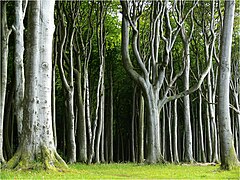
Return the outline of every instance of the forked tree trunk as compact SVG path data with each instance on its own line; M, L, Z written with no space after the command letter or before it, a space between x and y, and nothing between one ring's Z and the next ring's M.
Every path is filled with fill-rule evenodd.
M69 67L69 82L67 79L64 71L63 64L63 56L65 52L64 48L64 44L66 49L67 45L64 43L68 42L66 40L67 27L66 29L64 22L62 22L63 36L61 42L60 52L59 63L60 76L62 80L64 89L66 90L66 94L67 108L68 117L66 122L67 130L67 141L68 139L67 148L67 158L69 163L73 163L76 162L76 152L75 131L75 126L74 101L74 89L73 70L73 39L75 35L75 28L71 31L69 44L70 44L69 50L70 50ZM62 17L62 21L65 21L64 14L61 14ZM65 56L65 58L69 58L67 57Z
M151 18L150 41L151 46L150 51L150 56L151 61L149 67L147 67L141 55L140 49L138 47L138 40L139 32L136 24L139 23L139 19L137 10L144 7L135 2L121 1L123 11L122 28L122 59L124 67L131 77L139 86L143 92L146 105L147 119L146 123L147 127L147 153L146 162L153 163L163 162L164 160L161 154L160 133L159 115L164 104L172 100L186 96L198 89L205 78L211 64L208 65L197 84L191 88L186 88L186 90L173 96L168 96L169 89L183 72L183 69L177 73L166 89L163 89L164 81L166 77L166 68L170 60L172 60L170 54L180 28L173 32L169 15L168 1L161 2L159 1L152 3L151 10L152 14ZM129 53L129 26L131 26L132 32L132 47L134 55L137 61L137 65L141 72L141 74L136 71L130 58ZM190 121L188 120L186 124L187 137L188 155L187 159L191 159L188 161L192 161L192 142ZM161 38L165 43L164 57L160 60L158 56L159 40L160 42L159 33ZM192 12L197 3L194 3L188 14ZM159 98L160 90L163 91L163 97ZM186 57L190 57L189 50L186 53ZM167 21L164 27L163 19ZM134 13L128 13L132 11Z
M97 91L97 101L95 119L93 126L93 135L91 143L91 154L89 160L89 162L91 162L95 152L95 159L96 163L100 162L99 152L100 154L100 141L103 131L104 112L105 92L105 85L104 81L105 77L105 42L104 25L105 13L104 11L105 7L104 2L99 2L99 9L100 7L99 13L100 17L99 22L99 30L97 30L98 42L99 50L98 48L100 61L99 77ZM96 137L96 143L95 140L95 135ZM95 151L94 148L94 144L95 146ZM97 132L96 128L98 128Z
M220 63L219 76L219 80L218 93L219 91L218 102L219 123L220 131L220 143L221 149L220 147L221 157L221 167L224 169L232 169L239 164L234 147L233 134L232 136L231 125L230 113L229 106L229 86L231 70L231 46L232 42L233 22L234 18L235 2L234 0L225 1L225 6L224 19L222 36L221 41L221 48Z
M40 162L40 168L51 169L66 167L65 163L56 151L54 144L53 133L52 129L51 98L52 68L52 44L54 28L54 1L41 0L43 1L33 1L29 2L28 39L27 60L26 83L24 115L21 143L17 151L11 160L7 163L7 167L12 168L34 168L36 165L35 161Z

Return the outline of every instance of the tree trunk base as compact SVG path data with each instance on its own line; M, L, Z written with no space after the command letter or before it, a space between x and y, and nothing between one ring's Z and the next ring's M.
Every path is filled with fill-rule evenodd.
M0 158L0 170L6 163L6 161L4 159Z
M159 155L161 156L157 159L146 159L145 162L147 164L166 164L166 161L162 155Z
M45 146L42 146L41 149L41 154L37 155L32 155L26 151L23 150L23 148L20 148L10 160L6 163L5 168L14 169L19 169L23 170L32 169L36 169L55 170L62 171L68 167L64 160L59 156L55 149L50 149Z

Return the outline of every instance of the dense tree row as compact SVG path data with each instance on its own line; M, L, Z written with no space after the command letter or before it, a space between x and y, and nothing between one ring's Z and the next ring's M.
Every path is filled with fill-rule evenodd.
M20 0L16 1L1 1L1 50L0 153L0 163L9 168L27 168L39 165L47 169L60 168L74 162L88 163L123 162L129 161L143 163L188 162L186 163L206 162L222 163L223 168L230 169L239 164L240 154L240 99L239 8L233 0L224 3L218 0L206 1L165 0L153 1L53 1L42 0L36 1Z

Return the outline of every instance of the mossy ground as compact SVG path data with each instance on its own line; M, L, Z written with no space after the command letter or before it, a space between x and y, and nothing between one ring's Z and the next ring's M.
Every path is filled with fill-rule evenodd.
M52 171L36 170L27 171L21 170L17 171L9 170L0 170L0 179L159 179L163 178L172 179L240 179L240 172L239 168L234 169L230 171L226 171L220 170L220 165L214 166L201 166L187 165L189 166L181 165L175 165L171 164L163 165L141 165L130 163L123 164L105 164L91 165L79 164L69 165L69 168L61 172Z

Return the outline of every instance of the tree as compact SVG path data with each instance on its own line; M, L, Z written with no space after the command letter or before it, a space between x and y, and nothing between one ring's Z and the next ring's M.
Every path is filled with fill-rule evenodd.
M103 127L104 127L103 123L104 119L104 113L105 89L104 85L105 61L105 39L104 28L104 24L106 13L107 5L103 2L99 2L98 7L99 5L99 15L98 13L99 18L98 23L99 23L99 27L97 27L98 48L100 64L99 69L99 75L97 87L96 107L95 112L95 118L92 127L92 138L90 144L90 155L87 163L91 163L94 155L95 153L95 159L96 163L100 162L99 156L100 148L99 150L100 143L100 139L103 132ZM97 129L98 126L98 131Z
M15 95L15 111L17 122L19 140L21 135L22 130L23 112L24 89L25 78L24 77L24 66L23 62L24 48L24 30L23 19L24 19L28 1L18 0L15 3L15 24L13 27L15 34L15 58L14 62L15 72L15 84L16 82L15 88L16 86Z
M175 73L173 77L168 82L167 77L168 69L169 62L173 60L171 53L178 34L186 19L196 6L198 2L194 2L182 20L180 17L179 7L174 3L172 12L169 7L169 1L155 1L150 3L151 18L150 23L150 46L147 57L142 56L143 53L139 47L139 31L137 27L144 8L149 7L142 4L144 2L126 1L121 1L123 11L122 26L122 59L124 67L130 76L140 87L144 95L144 101L146 105L147 119L147 155L146 162L151 163L163 162L164 159L160 151L160 121L159 117L162 109L167 102L186 96L195 91L199 88L210 69L211 65L211 60L207 65L197 83L192 87L172 96L168 94L173 85L182 74L184 70L184 67ZM138 68L135 68L129 54L129 26L131 27L132 33L132 50L137 63ZM174 17L175 23L173 26L170 17L170 13L172 13L177 10L178 18ZM162 58L159 57L160 42L163 42L163 49ZM166 86L165 90L163 87Z
M225 6L223 26L223 30L221 40L221 48L220 63L219 76L219 80L218 93L219 91L218 102L219 123L220 129L220 143L221 149L220 147L221 157L221 167L224 169L232 169L239 164L234 147L234 143L233 138L230 121L231 117L230 118L229 101L229 87L230 83L231 65L231 47L232 41L233 25L235 5L235 0L225 1Z
M65 98L67 105L67 117L66 121L67 125L67 139L69 143L67 145L67 154L68 162L72 163L76 162L76 152L75 131L75 124L74 103L74 77L73 60L74 62L73 55L73 41L75 34L76 30L75 26L77 17L77 9L72 9L73 7L71 4L74 2L64 2L63 4L62 2L63 9L61 9L60 15L62 20L61 21L61 27L63 35L62 36L60 49L59 64L60 73L64 89L65 89L66 93L66 98ZM73 12L70 17L66 15L67 10L66 10L70 5L71 9L69 9ZM64 70L64 65L67 61L68 65L68 70ZM70 53L67 54L67 48L69 48ZM66 78L68 74L69 78Z
M183 97L184 107L184 119L185 139L185 151L184 155L185 155L184 159L187 163L188 162L192 163L194 159L193 160L193 155L192 148L193 150L192 135L191 121L190 114L190 97L191 96L187 95ZM184 76L184 90L189 90L190 72L190 48L190 44L193 34L194 29L193 16L193 10L191 13L191 25L190 34L188 37L186 29L184 24L182 25L181 30L181 36L183 41L184 49L184 59L185 63Z
M12 31L12 30L8 28L7 19L7 11L6 9L7 5L7 1L3 1L0 5L1 5L1 35L1 60L0 67L1 73L0 71L1 77L0 75L1 79L0 100L0 165L5 162L3 155L3 124L4 114L5 102L7 83L7 75L8 55L8 51L9 51L8 47L9 37Z
M48 1L31 2L27 9L29 14L25 14L28 0L19 0L14 2L1 1L1 56L0 131L1 161L8 160L15 154L12 160L8 163L9 167L27 168L32 167L35 160L46 168L54 168L65 164L56 153L56 148L70 164L76 161L84 163L91 162L95 163L129 161L142 163L181 162L213 162L218 163L220 148L219 138L221 125L219 121L218 104L218 88L224 83L219 83L218 71L220 67L220 48L223 23L224 4L218 0L207 1L167 0L144 1L126 0L109 3L98 0L80 1L57 1L54 14L56 27L55 32L52 37L52 15L50 20L45 20L51 6L51 14L54 8L48 3L48 9L42 4ZM229 98L230 130L236 154L240 155L240 146L239 139L240 135L239 56L239 8L236 8L234 21L231 63ZM55 164L51 166L47 162L50 157ZM118 19L120 9L123 15L123 20ZM54 52L50 45L54 39ZM10 35L11 29L15 32Z
M26 86L24 100L25 101L23 126L20 146L19 146L17 151L11 160L7 163L7 167L12 168L31 168L35 165L35 161L41 162L40 167L47 169L52 169L66 167L65 163L56 151L54 144L52 124L51 103L51 93L52 71L52 44L54 28L54 6L55 2L53 1L41 0L43 1L33 1L29 2L28 37L27 57L26 72Z

